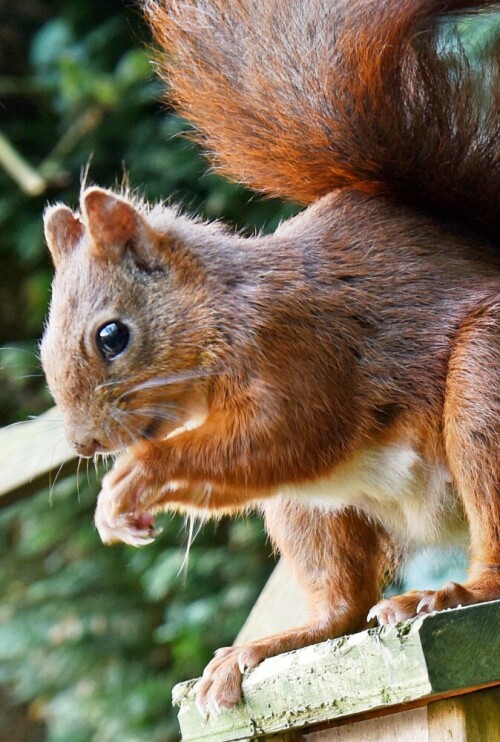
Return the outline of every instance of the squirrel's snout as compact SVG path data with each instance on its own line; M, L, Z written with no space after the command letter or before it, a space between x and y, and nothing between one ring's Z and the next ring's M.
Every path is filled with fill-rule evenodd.
M94 438L90 438L86 440L84 439L71 441L71 445L79 456L84 457L91 457L98 452L103 450L102 444L98 440Z

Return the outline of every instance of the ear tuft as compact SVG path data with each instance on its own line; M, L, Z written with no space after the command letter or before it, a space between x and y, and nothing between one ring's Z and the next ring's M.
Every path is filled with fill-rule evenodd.
M65 255L73 251L82 237L84 232L84 226L71 210L67 206L60 204L47 207L44 213L44 224L45 238L55 267L57 267Z
M96 256L108 260L117 261L121 259L126 247L135 245L142 229L142 219L140 215L129 203L109 192L98 188L90 188L85 191L82 198L82 208L86 218L87 226L92 238L92 250Z

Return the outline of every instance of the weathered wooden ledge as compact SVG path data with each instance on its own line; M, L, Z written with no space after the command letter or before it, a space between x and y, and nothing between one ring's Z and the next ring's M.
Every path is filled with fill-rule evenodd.
M76 469L77 457L66 441L61 416L56 407L34 419L0 429L0 507L4 507L20 499L30 496L38 490L51 485L51 473L62 478Z
M500 740L500 600L490 603L446 611L392 626L374 629L284 654L266 661L245 676L243 683L244 699L236 708L222 712L217 718L204 719L196 707L193 681L178 684L173 691L174 704L179 707L179 721L184 742L199 740L226 742L230 740L248 740L279 733L284 740L294 730L324 729L326 724L361 715L381 715L425 705L431 701L495 686L494 701L488 700L490 712L481 711L481 718L488 724L488 714L499 714L491 723L499 736L444 736L440 739L476 739ZM311 733L311 739L348 739L340 736L330 736L331 731ZM415 742L432 737L416 735ZM365 734L352 739L373 739Z

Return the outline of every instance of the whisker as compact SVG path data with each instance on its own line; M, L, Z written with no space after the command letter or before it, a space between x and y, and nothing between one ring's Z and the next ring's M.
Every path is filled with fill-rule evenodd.
M114 443L111 436L110 427L109 425L106 421L103 426L103 430L104 434L108 441L110 446L114 448ZM105 460L107 465L108 457L109 459L109 454L104 454Z
M53 494L57 481L65 462L63 461L58 468L55 476L50 488L49 495L49 505L52 506L53 502Z
M118 449L109 453L109 456L115 461L119 458L121 451L127 447L127 446L119 429L114 440L109 433L110 429L108 424L106 422L106 434L110 443L113 448L118 447ZM122 425L122 423L120 415L123 415L123 410L115 409L110 411L109 415L118 425Z
M91 486L89 474L90 458L86 458L86 475L87 483L90 490L91 488Z
M25 363L13 363L4 359L2 359L0 354L0 372L12 377L13 380L28 378L31 378L31 376L44 377L43 372L39 369L36 370L39 372L28 375L23 373L32 370L27 368Z
M178 574L184 573L184 577L186 577L191 547L194 539L193 536L194 533L195 517L193 513L189 513L187 516L188 526L188 532L187 541L184 554L183 560L181 564L179 569Z
M127 396L136 392L160 388L158 387L173 385L183 382L215 375L215 371L210 370L204 371L195 371L177 374L172 376L158 377L144 381L132 387L124 392L118 397L118 401Z
M178 576L182 573L184 573L184 579L186 579L191 547L198 536L204 524L204 520L194 512L187 513L188 531L187 540L184 557L177 574Z
M142 416L151 417L155 419L168 421L172 421L177 420L178 416L171 413L153 408L139 408L134 410L129 410L123 411L130 415Z
M22 375L20 376L16 375L15 378L16 380L20 380L34 378L43 378L44 374L42 373L38 373L40 374L32 374Z
M176 401L157 401L159 402L154 401L153 403L143 407L131 408L138 410L142 409L165 410L174 410L178 409L179 405ZM125 408L128 410L129 408Z
M51 472L53 468L52 464L56 449L58 448L65 437L62 435L57 439L52 441L46 446L38 450L38 455L36 458L36 463L35 470L29 480L30 484L32 482L34 477L41 466L43 461L44 463L50 454L50 463L48 469L44 467L44 471L49 474L49 484L51 480ZM17 451L19 447L26 443L26 440L22 440L13 450Z
M116 409L110 411L110 416L123 428L130 438L132 443L136 443L140 440L140 436L136 433L124 422L124 417L128 416L124 410Z
M48 468L43 465L43 471L51 470L55 452L65 439L65 435L61 434L58 438L49 442L47 446L43 446L43 442L40 442L41 448L37 451L38 455L36 458L36 469L42 467L42 464L49 455L51 456L51 462ZM31 441L39 435L39 431L31 431L31 434L27 436L23 435L21 440L17 441L15 445L11 447L9 446L10 455L16 455L20 449L24 448L29 441ZM47 433L60 430L59 426L54 426L47 429Z
M119 379L114 379L103 382L96 387L95 386L95 391L98 391L104 388L115 386L126 383L128 379L124 379L123 378Z
M39 356L37 352L33 350L26 349L21 347L1 345L0 348L0 352L5 351L10 351L24 353L33 357L39 360Z
M26 420L17 421L7 425L2 428L2 430L7 430L22 425L31 424L35 422L49 424L51 425L51 430L59 426L55 425L53 423L61 423L64 421L61 419L51 418L45 419L33 416Z
M76 473L76 478L77 500L79 504L81 502L80 493L80 485L79 480L81 463L82 463L82 456L78 457L78 461Z

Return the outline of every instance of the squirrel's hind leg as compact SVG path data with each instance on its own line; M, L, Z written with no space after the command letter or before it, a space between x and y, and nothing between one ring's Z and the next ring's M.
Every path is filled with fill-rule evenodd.
M500 599L500 301L494 301L475 311L461 328L450 360L446 391L444 418L445 445L450 469L457 489L462 499L469 522L471 539L471 561L468 580L463 586L451 584L437 594L432 608L438 609L460 604L465 605Z
M228 708L236 704L241 695L241 681L244 670L252 668L268 657L366 628L368 610L379 597L382 577L389 564L392 547L386 534L379 525L366 519L364 515L352 508L332 511L277 497L269 500L264 505L266 525L269 535L303 588L311 610L312 617L308 624L240 646L218 650L206 669L198 686L198 703L201 710L216 713L222 708Z
M448 464L456 488L462 500L469 523L471 540L469 576L463 584L449 582L437 591L415 591L381 601L370 611L370 617L376 617L380 623L385 624L440 610L500 599L500 303L491 303L475 311L463 325L459 333L450 359L444 406L444 441Z

